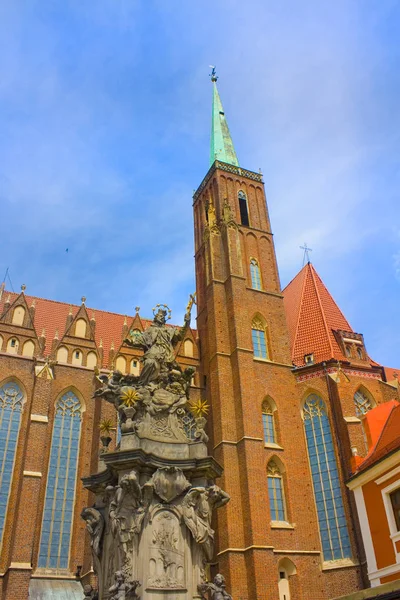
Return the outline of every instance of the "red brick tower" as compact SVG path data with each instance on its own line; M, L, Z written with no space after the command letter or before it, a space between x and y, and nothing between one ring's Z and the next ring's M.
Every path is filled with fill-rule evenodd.
M327 560L323 557L302 413L302 399L294 378L288 331L263 183L261 174L243 169L239 166L213 75L214 98L211 149L211 167L194 195L195 250L198 305L198 327L201 355L201 378L205 394L211 406L210 429L213 455L224 467L223 487L231 496L231 502L218 514L217 533L217 568L228 577L231 593L239 600L295 600L319 600L331 598L362 587L358 557L351 524L348 529L346 545L339 560ZM351 520L342 474L339 474L337 494L343 496L344 519ZM338 459L337 447L330 452Z

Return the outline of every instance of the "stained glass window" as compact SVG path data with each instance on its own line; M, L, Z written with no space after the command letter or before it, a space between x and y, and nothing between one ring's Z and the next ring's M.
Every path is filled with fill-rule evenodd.
M10 491L16 450L24 399L24 395L17 383L11 381L4 384L0 387L0 543L2 538L4 527L7 507Z
M253 344L254 356L258 358L268 359L268 353L267 348L265 327L262 321L259 317L254 317L252 324L252 340Z
M260 270L259 265L256 259L251 259L250 264L251 283L253 289L260 290L262 289L261 282Z
M271 460L268 464L267 474L268 484L268 491L270 507L271 520L276 521L286 521L286 513L283 489L282 480L282 475L278 466L274 460Z
M303 415L315 498L324 560L328 561L351 557L351 550L340 485L337 463L334 450L331 429L325 405L321 398L314 394L310 394L304 406Z
M354 403L356 408L356 412L357 416L361 416L365 414L372 408L372 404L371 399L366 393L359 389L354 396Z
M264 439L265 443L275 443L276 441L275 435L274 418L273 411L270 404L267 400L263 402L262 411L262 415L264 435Z
M56 403L55 417L51 447L41 538L40 545L38 567L52 569L67 569L68 565L77 473L81 419L81 404L77 396L71 391L67 391Z

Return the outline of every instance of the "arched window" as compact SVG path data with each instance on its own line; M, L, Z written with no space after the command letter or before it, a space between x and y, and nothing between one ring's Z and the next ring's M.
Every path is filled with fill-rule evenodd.
M252 337L254 356L258 358L268 359L268 353L266 335L266 331L265 324L260 316L256 316L252 322Z
M12 480L16 449L24 400L24 395L17 383L10 381L0 386L0 544L3 534L8 501Z
M258 262L256 259L252 258L250 261L250 265L251 283L253 289L260 290L262 289L261 282L260 270Z
M264 436L264 440L266 444L276 444L276 437L274 417L274 410L273 406L269 400L265 399L262 405L262 416Z
M345 349L346 357L351 358L352 355L351 346L347 344L346 346L345 344Z
M23 325L25 314L25 308L22 306L18 306L14 309L12 319L12 324L19 325Z
M22 351L22 355L28 357L33 357L35 346L32 340L29 340L24 343Z
M125 357L121 356L118 356L116 360L116 370L117 370L124 374L126 373L126 361Z
M13 337L8 340L7 347L7 352L12 354L16 354L18 353L19 343L18 339Z
M78 349L75 349L72 354L72 364L74 365L78 365L78 366L82 365L83 356L82 352Z
M75 336L83 338L87 337L86 336L86 325L87 325L85 320L80 318L76 321L75 328Z
M89 368L94 368L97 364L97 356L95 352L89 352L87 356L86 362L86 366Z
M130 373L133 375L138 376L140 373L140 366L139 359L137 358L133 358L130 363Z
M296 574L296 568L293 562L289 558L284 558L279 561L278 566L278 582L279 600L290 600L291 598L289 581L289 577Z
M281 471L275 459L271 459L268 464L267 470L268 490L271 519L273 521L286 521L286 511L283 486L282 475Z
M363 348L357 347L357 353L358 359L363 360L364 357L362 349Z
M67 363L68 361L68 352L67 348L62 346L57 351L57 361L61 363Z
M72 527L76 485L82 409L80 401L72 391L68 391L56 402L54 423L50 454L50 458L46 490L44 511L39 553L38 567L49 569L68 569L70 543Z
M184 352L185 356L189 357L193 357L194 350L194 346L192 341L190 339L186 339L184 342Z
M239 191L238 194L239 208L240 212L241 224L245 226L249 226L249 222L248 207L246 195L243 191Z
M304 404L303 413L304 424L318 518L324 560L328 561L351 557L351 550L345 515L331 430L325 404L321 398L315 394L310 394Z
M361 387L356 392L354 395L354 402L356 410L356 415L359 417L365 414L375 406L375 403L371 395L365 388Z

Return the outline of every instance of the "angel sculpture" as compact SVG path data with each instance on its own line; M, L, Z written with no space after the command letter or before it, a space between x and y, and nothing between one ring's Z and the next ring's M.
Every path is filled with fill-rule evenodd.
M117 571L114 576L115 582L109 589L109 600L139 600L139 597L136 593L136 588L142 584L138 581L125 582L126 577L122 571Z
M201 584L198 587L199 592L202 594L202 599L207 600L205 595L209 590L211 593L211 600L233 600L231 595L226 591L225 579L222 574L217 574L214 578L213 583L209 583L209 582Z

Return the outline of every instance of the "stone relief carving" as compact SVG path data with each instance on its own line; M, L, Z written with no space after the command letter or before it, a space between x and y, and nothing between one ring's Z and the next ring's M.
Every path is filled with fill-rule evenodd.
M153 475L150 481L145 485L152 485L153 489L157 496L166 502L169 503L179 496L192 485L190 483L186 478L183 473L179 468L171 466L172 467L167 467L159 468Z
M185 567L184 563L185 551L185 547L180 526L179 520L175 514L170 511L161 511L156 514L153 521L153 534L149 551L149 575L147 585L154 588L173 589L185 588Z
M201 597L205 600L207 600L206 592L210 592L211 600L233 600L232 596L226 591L225 580L224 576L220 574L217 574L214 579L212 583L207 582L199 585L198 589L201 594Z
M81 517L86 521L86 528L89 533L91 540L91 545L94 568L96 573L100 573L100 558L102 547L102 543L105 523L103 515L100 511L93 507L89 507L82 510Z

